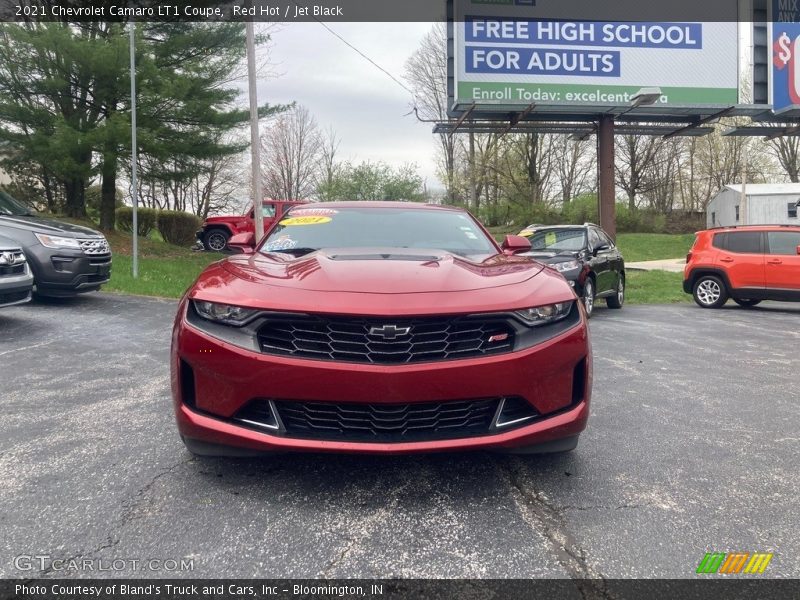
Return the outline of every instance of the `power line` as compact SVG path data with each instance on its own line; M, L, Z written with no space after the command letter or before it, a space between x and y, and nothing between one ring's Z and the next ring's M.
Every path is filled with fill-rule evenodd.
M371 58L340 35L319 19L314 19L334 36L386 75L411 95L415 106L416 104L416 100L415 93L401 81Z

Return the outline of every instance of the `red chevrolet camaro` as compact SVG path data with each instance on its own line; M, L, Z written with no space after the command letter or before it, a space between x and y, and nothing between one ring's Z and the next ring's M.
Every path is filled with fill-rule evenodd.
M292 208L255 248L252 233L233 237L229 244L243 252L206 268L182 299L175 322L171 358L172 386L178 429L189 451L201 455L247 455L292 451L315 451L389 454L481 449L525 453L561 452L573 449L587 421L591 391L591 349L585 315L570 286L559 273L513 253L530 248L527 240L509 235L501 248L469 213L455 208L391 202L338 202Z

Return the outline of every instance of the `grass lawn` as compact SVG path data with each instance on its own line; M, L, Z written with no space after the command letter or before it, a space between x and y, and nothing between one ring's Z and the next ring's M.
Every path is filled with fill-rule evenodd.
M673 273L662 271L628 271L627 276L626 304L632 305L641 304L666 304L692 302L690 294L685 294L682 287L683 277L681 273Z
M627 262L635 262L676 258L684 258L694 242L694 234L682 234L678 235L660 234L620 233L617 237L617 244Z
M107 291L168 298L179 298L194 281L202 270L211 263L221 259L223 255L201 252L193 253L187 252L184 256L174 255L166 257L139 257L139 279L132 279L132 259L130 255L114 254L111 282L102 288Z

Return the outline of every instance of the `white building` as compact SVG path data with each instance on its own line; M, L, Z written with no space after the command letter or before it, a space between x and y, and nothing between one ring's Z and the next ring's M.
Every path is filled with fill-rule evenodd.
M787 224L800 225L798 217L798 206L800 202L800 183L789 183L787 184L750 184L746 185L747 202L742 204L742 188L741 184L725 186L707 205L707 227L765 224Z

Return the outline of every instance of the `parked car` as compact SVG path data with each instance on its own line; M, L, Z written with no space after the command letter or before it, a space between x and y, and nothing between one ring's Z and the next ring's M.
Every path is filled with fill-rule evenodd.
M112 256L109 244L102 234L91 229L38 215L6 193L0 191L0 234L15 241L23 249L34 278L35 292L42 296L66 297L97 290L110 279Z
M752 307L765 300L800 301L800 226L778 225L759 225L718 228L698 232L691 250L687 256L683 286L684 292L692 294L696 303L703 308L721 308L731 297L739 306Z
M453 208L396 202L338 202L294 207L257 245L251 232L234 236L228 244L243 251L207 268L181 300L174 326L171 360L173 401L178 428L189 451L202 455L237 455L267 452L306 451L391 454L484 449L536 453L572 450L587 422L591 389L591 356L585 312L564 278L535 261L514 255L531 247L526 239L509 235L501 247L468 212Z
M0 236L0 308L30 301L33 284L33 277L21 247L16 241Z
M587 315L591 318L596 298L605 298L608 308L619 309L624 305L626 280L624 258L610 237L597 225L588 223L581 225L539 226L533 224L519 234L529 239L532 247L530 251L523 254L544 263L561 273L575 289L577 295L583 300Z
M203 223L201 228L196 234L198 239L207 251L224 252L227 248L228 241L233 235L255 232L254 208L251 206L244 214L237 216L222 216L208 217ZM278 218L282 216L289 208L305 203L301 201L282 201L266 200L262 203L264 229L265 233Z

